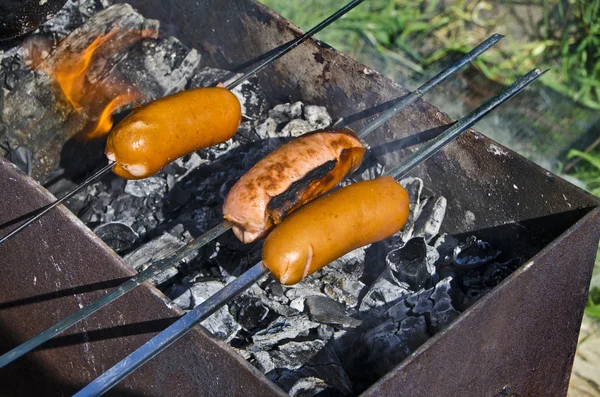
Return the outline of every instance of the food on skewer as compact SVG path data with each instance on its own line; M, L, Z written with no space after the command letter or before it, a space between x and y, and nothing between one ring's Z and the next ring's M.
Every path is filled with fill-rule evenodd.
M291 214L269 234L264 243L262 251L263 264L271 271L273 277L283 284L293 284L356 248L385 239L400 231L408 219L409 209L409 198L407 192L396 180L388 175L371 180L359 182L343 188L310 203Z
M131 114L114 127L108 138L105 153L110 161L116 162L113 170L118 176L128 179L141 179L152 175L174 160L191 152L227 141L237 132L241 118L241 106L238 99L230 90L218 87L187 90L152 102L142 107L134 109Z
M265 236L274 225L281 223L282 218L299 207L332 189L343 179L358 168L362 161L365 149L356 134L347 128L335 131L318 131L306 134L289 142L270 153L247 172L230 190L223 205L224 218L234 223L233 230L236 236L245 244Z

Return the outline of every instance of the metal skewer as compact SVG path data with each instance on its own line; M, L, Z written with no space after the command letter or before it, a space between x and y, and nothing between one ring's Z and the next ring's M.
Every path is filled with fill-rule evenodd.
M274 54L238 78L226 84L225 88L231 90L241 84L251 76L260 71L278 59L341 17L364 1L365 0L352 0L352 1L321 22L310 30L287 44ZM108 173L113 167L114 163L110 163L70 191L61 198L56 200L42 211L26 221L11 232L0 238L0 244L19 233L31 224L42 217L55 207L61 204L68 199L95 180Z
M171 256L163 259L150 266L145 270L93 302L70 315L46 330L6 353L0 357L0 369L59 334L132 290L142 283L150 279L161 272L180 263L187 255L212 241L232 228L233 223L226 221L217 225L179 250ZM450 77L460 69L502 39L503 35L495 34L487 39L454 64L444 70L413 92L407 95L392 108L386 111L358 132L358 136L363 138L390 119L405 107L413 103L441 83Z
M76 397L100 395L107 391L142 365L154 357L188 332L196 325L244 291L253 283L268 273L267 269L259 262L235 280L227 285L222 289L125 358L74 395ZM540 77L543 73L535 69L519 79L508 88L482 105L448 129L439 136L415 152L385 174L398 178L404 175L440 150L494 109L514 96Z

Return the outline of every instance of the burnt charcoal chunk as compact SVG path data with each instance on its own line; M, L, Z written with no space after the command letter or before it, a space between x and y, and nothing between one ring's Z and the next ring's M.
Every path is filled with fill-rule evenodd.
M332 119L327 110L324 106L308 105L304 107L304 117L310 125L311 130L320 130L325 128L331 125Z
M322 347L305 365L296 370L292 370L285 368L277 368L267 373L267 376L281 387L284 391L291 392L301 379L316 378L322 380L323 383L319 382L321 389L325 383L329 387L325 389L329 392L336 391L342 395L349 395L352 391L352 384L348 376L344 370L337 355L331 346L319 341ZM313 348L319 346L319 343L311 344Z
M350 327L358 327L361 323L361 321L346 315L343 305L340 304L329 297L319 296L308 296L305 300L305 306L310 319L313 321L326 324Z
M120 253L129 250L136 242L138 238L137 234L129 226L116 222L104 224L99 226L93 230L95 234L114 250L115 252Z
M300 337L304 337L308 335L310 331L318 328L319 324L312 321L304 314L297 314L299 315L290 316L286 318L282 317L277 318L264 329L258 332L252 337L255 350L262 350L269 349L284 340L291 340Z
M144 270L149 264L168 256L184 245L186 242L168 233L165 233L157 238L146 243L124 257L124 260L135 269L139 271ZM186 259L193 257L195 253L191 253Z
M387 321L381 325L369 331L363 335L362 339L367 350L365 361L367 364L366 368L372 368L373 376L380 376L388 372L391 368L399 363L424 343L429 337L426 322L424 317L408 317L398 323L392 320Z
M166 192L167 184L166 180L161 177L152 176L144 179L134 180L128 180L125 187L124 191L127 193L139 198L143 198L147 197L151 195L162 195Z
M172 36L166 39L145 40L137 44L126 59L119 63L118 68L121 74L134 84L143 94L147 101L153 100L184 90L200 62L200 56L195 49L190 50Z
M246 81L234 88L232 90L240 102L243 117L248 120L258 120L264 117L266 112L266 104L267 102L266 97L262 90L258 84L258 79L255 77L250 77Z
M435 268L434 263L438 258L434 255L438 255L436 250L426 244L424 238L414 238L407 242L405 246L392 251L387 255L386 260L388 266L392 271L393 276L400 282L403 282L409 285L411 289L418 290L426 286L430 281L432 276L435 272Z
M417 237L423 237L428 243L439 233L445 214L447 205L447 201L444 197L440 197L435 200L428 200L423 207L419 216L414 225L414 235Z
M17 166L20 170L29 175L31 175L32 165L32 154L28 147L19 147L10 151L6 157L10 161Z
M204 67L195 71L189 82L189 88L200 88L213 87L217 85L218 83L222 83L232 75L232 73L226 70L208 67Z
M397 282L395 278L391 275L391 271L388 268L375 282L366 294L361 302L360 311L364 312L368 311L368 317L374 316L378 317L391 306L394 305L401 299L410 293L410 291L407 284Z
M269 309L263 305L261 300L258 298L247 296L237 299L234 304L229 305L229 311L236 321L236 322L240 324L244 330L251 331L258 327L267 316L269 312Z
M176 305L185 310L190 310L199 305L207 299L223 288L224 284L218 281L207 281L194 284L183 293L175 299L173 301ZM211 316L200 323L220 340L230 341L241 328L225 306L221 308Z
M428 315L430 327L431 332L434 334L444 329L461 314L454 308L450 299L446 298L438 301L433 307Z
M288 123L292 120L296 119L300 119L303 113L304 104L298 101L298 102L282 104L276 106L268 112L268 116L272 119L278 124L284 123Z
M453 255L453 261L456 266L462 269L473 269L490 262L494 259L499 256L501 252L493 248L489 243L479 240L474 236L470 236L463 244L459 244L454 250Z

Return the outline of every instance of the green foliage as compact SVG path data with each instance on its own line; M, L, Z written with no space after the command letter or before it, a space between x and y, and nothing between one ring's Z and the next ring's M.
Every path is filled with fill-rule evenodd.
M576 150L571 150L567 156L571 159L580 159L581 161L574 167L574 171L570 173L584 183L588 191L600 197L600 151L592 152L583 152ZM590 286L590 291L585 313L600 320L600 246L596 257L596 261Z
M490 78L503 83L509 83L534 67L552 69L542 82L553 89L588 107L600 110L600 0L541 0L525 3L529 10L540 15L532 20L523 20L519 25L514 22L525 12L519 2L512 1L456 0L452 1L436 0L415 1L407 0L368 0L321 33L318 38L354 57L368 47L418 73L434 62L453 52L464 53L493 32L499 31L508 36L503 44L492 49L478 59L475 64ZM307 0L301 1L261 0L266 4L304 28L308 29L347 2L342 0Z

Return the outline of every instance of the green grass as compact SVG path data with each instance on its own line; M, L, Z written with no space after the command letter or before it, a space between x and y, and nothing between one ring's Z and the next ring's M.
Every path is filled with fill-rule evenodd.
M552 69L542 82L553 89L587 107L600 110L600 0L540 0L526 3L538 16L514 23L522 12L517 1L489 1L444 0L415 1L407 0L367 0L317 36L339 50L355 57L368 49L397 62L417 74L433 63L451 53L466 53L493 32L500 31L508 36L501 45L492 49L478 59L475 64L490 78L506 85L534 67ZM275 0L261 0L267 5L307 30L347 2L345 0L307 0L301 1Z
M600 150L585 152L575 150L571 150L567 156L571 159L578 159L580 160L569 174L581 180L585 185L587 190L600 198ZM586 314L600 320L600 245L599 247L590 286L590 291L586 308Z

